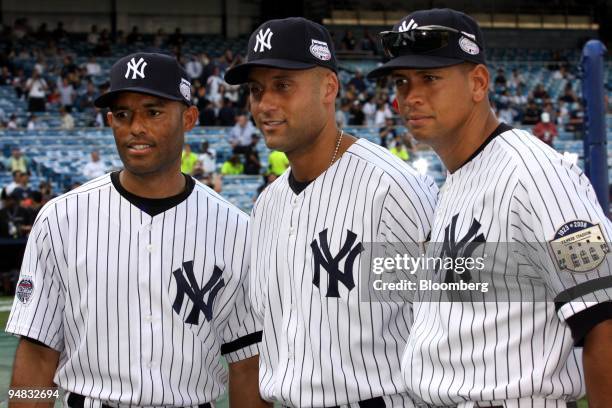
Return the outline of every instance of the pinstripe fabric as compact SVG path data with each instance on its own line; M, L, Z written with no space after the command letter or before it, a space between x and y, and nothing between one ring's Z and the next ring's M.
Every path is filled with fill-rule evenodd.
M345 282L337 282L337 297L328 267L315 267L316 256L326 259L338 255L342 248L358 252L359 243L397 241L422 243L428 234L437 196L437 187L430 179L419 176L412 168L393 156L385 149L364 140L358 140L329 168L300 193L296 195L288 184L288 171L264 191L256 203L252 215L253 237L251 286L251 297L256 313L263 322L264 330L260 359L260 390L264 398L292 407L340 406L385 394L388 407L413 407L401 379L399 363L411 322L411 306L407 303L382 303L359 301L359 272L360 254L355 259L351 277L344 276ZM348 255L335 261L344 274L350 267Z
M54 380L62 388L86 396L86 405L98 401L145 406L190 406L213 400L224 392L227 374L220 359L221 347L260 330L252 315L247 293L250 245L248 217L205 186L197 183L188 198L176 206L153 217L137 208L120 195L107 174L51 201L43 208L35 223L27 246L20 277L32 277L34 292L27 303L15 300L6 331L36 339L61 352L60 362ZM190 295L179 296L179 280L174 276L188 276L187 269L193 270L193 282L201 289L210 281L220 287L214 296L212 290L196 293L194 299L200 299L213 311L209 321L203 310L196 309L197 321L186 322L196 306ZM259 345L252 342L225 355L229 363L257 354ZM211 279L216 266L223 272L218 280Z
M513 251L504 250L496 254L493 273L510 287L514 285L513 302L436 302L433 293L422 292L419 302L414 303L414 326L401 365L407 385L426 401L439 405L451 405L468 401L495 401L524 398L521 402L507 403L513 407L541 406L543 399L573 399L582 396L585 391L582 368L582 349L575 348L566 318L594 304L577 299L567 303L557 312L553 302L518 301L524 298L553 298L563 291L589 281L611 275L609 256L599 268L587 273L572 273L560 271L548 250L547 245L563 225L575 220L584 220L599 224L607 237L612 236L612 226L599 205L589 181L579 168L565 160L562 156L525 131L509 130L496 137L473 159L449 176L442 190L432 230L432 242L444 242L446 228L454 223L456 241L464 236L475 220L481 225L476 233L482 233L487 243L514 243ZM600 302L609 301L612 293L608 287L595 294ZM531 397L541 400L538 404L531 401Z

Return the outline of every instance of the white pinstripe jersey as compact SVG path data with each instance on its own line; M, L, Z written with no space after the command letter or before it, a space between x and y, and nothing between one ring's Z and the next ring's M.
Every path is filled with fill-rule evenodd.
M386 150L360 138L328 169L297 195L289 186L289 170L267 188L258 199L252 212L253 246L252 250L251 299L257 315L263 322L264 332L260 353L260 391L264 399L276 401L286 406L303 407L337 406L385 395L387 407L412 407L400 374L400 359L411 325L411 307L409 303L381 303L360 301L359 281L360 245L366 242L423 242L428 234L437 196L437 188L432 180L417 174L413 169ZM322 261L317 268L314 261L317 257ZM336 265L336 280L331 276Z
M565 407L558 399L575 399L584 394L581 348L575 346L567 319L611 298L610 258L604 256L603 263L589 272L574 272L562 269L550 250L552 244L565 234L570 239L568 225L581 234L599 230L607 237L612 235L612 225L603 212L588 179L578 167L527 132L508 128L489 142L477 155L448 177L442 189L432 231L432 242L462 241L468 242L479 233L487 243L513 244L512 251L505 250L495 254L493 274L516 292L499 302L437 302L432 292L422 292L414 306L414 324L402 363L402 372L409 387L425 400L433 404L467 406L464 401L493 401L506 407ZM547 303L537 293L549 295ZM501 294L505 287L497 286ZM475 224L479 227L468 232Z
M247 216L206 187L197 182L188 197L173 207L152 217L127 200L114 186L109 175L105 175L53 200L42 209L33 227L26 249L16 296L6 331L35 339L60 352L60 362L53 381L61 388L85 396L85 407L95 407L106 401L116 404L147 406L190 406L212 401L225 391L227 373L220 359L222 352L230 363L258 354L258 327L252 315L247 293L250 245Z

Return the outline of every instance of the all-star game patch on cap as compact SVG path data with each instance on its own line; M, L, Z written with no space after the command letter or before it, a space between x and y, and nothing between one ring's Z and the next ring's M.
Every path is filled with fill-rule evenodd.
M98 108L109 107L116 96L121 92L137 92L156 96L167 99L179 101L191 106L191 84L187 73L173 56L156 53L135 53L119 59L111 68L110 77L110 90L97 98L94 103Z
M292 17L290 18L271 20L264 23L254 31L249 40L247 53L246 62L229 69L225 74L224 80L228 83L234 85L247 82L250 68L257 66L295 70L306 69L321 66L337 72L337 63L332 39L328 30L321 25L301 17Z
M477 22L469 16L456 10L446 8L416 11L403 18L393 27L392 31L386 31L379 34L385 53L390 60L383 65L370 72L367 76L371 79L389 74L393 69L424 68L440 68L467 62L472 62L478 64L485 64L485 51L483 34Z

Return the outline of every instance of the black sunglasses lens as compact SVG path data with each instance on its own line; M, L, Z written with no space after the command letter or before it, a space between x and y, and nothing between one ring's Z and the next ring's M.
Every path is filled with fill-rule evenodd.
M402 55L427 52L442 48L448 45L450 33L448 31L434 30L410 30L412 31L398 33L392 32L385 33L382 37L383 48L389 57L397 57Z

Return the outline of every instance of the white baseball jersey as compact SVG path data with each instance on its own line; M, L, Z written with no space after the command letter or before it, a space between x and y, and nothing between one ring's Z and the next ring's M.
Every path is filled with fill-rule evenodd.
M489 401L507 407L565 407L563 400L576 400L585 393L580 344L589 328L580 327L588 315L594 319L610 306L611 286L609 250L604 238L612 235L612 225L602 210L587 178L579 168L526 131L512 129L502 124L468 162L449 176L441 191L428 252L439 243L456 256L469 256L469 244L486 241L491 276L496 283L494 296L500 301L440 301L439 293L429 290L420 291L414 306L414 323L402 362L402 371L407 385L426 401L437 405L470 406L466 401ZM424 276L434 281L445 279L443 271L433 271ZM591 240L600 243L587 254L581 248Z
M248 298L249 240L248 217L208 188L188 177L188 187L183 194L164 200L138 200L118 184L118 173L103 176L53 200L42 209L34 225L26 248L15 300L6 331L37 340L60 352L60 362L53 381L62 388L85 397L85 407L94 407L103 402L142 406L195 406L214 400L225 391L227 373L219 356L223 354L229 363L257 355L261 333L252 314ZM160 204L171 207L154 216L140 209Z
M256 314L263 322L263 339L260 348L260 391L264 399L295 407L329 407L346 405L382 396L387 407L413 407L401 378L400 360L411 322L411 304L404 302L372 302L361 299L359 277L361 252L366 242L400 242L423 243L428 235L437 197L437 187L431 179L422 176L387 150L364 139L359 139L329 168L299 192L291 188L290 169L263 191L252 211L251 298Z

